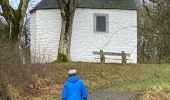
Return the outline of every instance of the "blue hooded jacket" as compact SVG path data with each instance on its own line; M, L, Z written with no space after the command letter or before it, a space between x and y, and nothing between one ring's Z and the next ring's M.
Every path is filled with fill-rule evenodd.
M82 80L80 80L77 76L73 75L75 76L70 76L64 84L62 91L62 100L87 100L87 96L88 94L86 90L85 86Z

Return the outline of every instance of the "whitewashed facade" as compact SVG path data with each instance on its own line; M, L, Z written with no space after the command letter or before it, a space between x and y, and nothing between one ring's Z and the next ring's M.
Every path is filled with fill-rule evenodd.
M137 63L137 10L128 10L106 9L95 9L81 8L77 8L76 10L74 19L73 24L73 29L71 45L71 57L72 61L79 62L79 61L86 62L99 62L99 56L95 55L93 55L92 51L98 51L102 49L107 52L116 52L120 53L121 51L125 51L126 53L130 53L130 57L128 61L130 63ZM58 48L60 36L61 26L61 21L60 10L58 9L41 9L34 11L31 15L31 27L30 25L31 33L31 48L32 62L51 62L57 59ZM107 15L107 31L105 32L98 32L94 31L95 25L95 18L96 14ZM105 57L110 59L106 59L106 62L120 63L122 61L120 60L113 60L121 57L117 57L107 56Z

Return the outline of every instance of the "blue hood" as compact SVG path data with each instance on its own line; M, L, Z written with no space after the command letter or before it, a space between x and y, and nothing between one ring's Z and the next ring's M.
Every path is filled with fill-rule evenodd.
M70 77L69 77L67 81L73 83L78 81L80 79L76 76L72 76Z
M75 75L70 75L66 82L64 84L62 91L62 100L87 100L87 96L88 94L86 90L85 86L82 80L81 80Z

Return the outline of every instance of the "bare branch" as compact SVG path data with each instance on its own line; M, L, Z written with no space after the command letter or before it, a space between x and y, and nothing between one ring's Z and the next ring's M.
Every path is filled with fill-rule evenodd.
M0 16L4 16L4 14L0 12Z
M146 11L149 18L152 19L153 19L151 15L150 14L149 8L147 7L146 2L145 0L141 0L143 1L143 5Z
M0 0L0 6L2 4L2 0Z
M65 0L57 0L59 6L61 10L63 10L67 8L67 2L66 4Z
M157 3L157 0L148 0L154 3Z
M61 14L61 16L65 17L66 14L65 13L67 10L67 5L65 1L63 0L57 0L58 4L60 8Z
M0 0L2 11L2 12L4 16L3 16L6 20L6 21L10 22L8 21L13 19L11 18L14 18L14 14L15 10L10 6L9 1L10 0Z
M14 10L15 9L11 7L9 3L9 0L1 0L2 4L1 2L1 6L6 8L7 9L8 9L12 12L16 11Z
M28 4L30 0L20 0L20 3L17 10L21 10L19 12L21 13L21 17L22 17L20 21L20 30L22 30L24 21L24 16L25 18L27 7L28 9Z
M20 0L20 3L17 9L17 10L21 10L23 8L27 8L28 4L30 0Z
M75 10L76 8L77 0L69 0L69 7L71 12Z

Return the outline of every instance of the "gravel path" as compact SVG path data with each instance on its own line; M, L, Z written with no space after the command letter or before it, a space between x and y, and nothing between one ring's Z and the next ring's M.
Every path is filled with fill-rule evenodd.
M133 91L114 91L110 89L100 89L98 90L97 90L93 92L92 91L89 95L89 100L138 100L134 98L138 95L139 92Z

